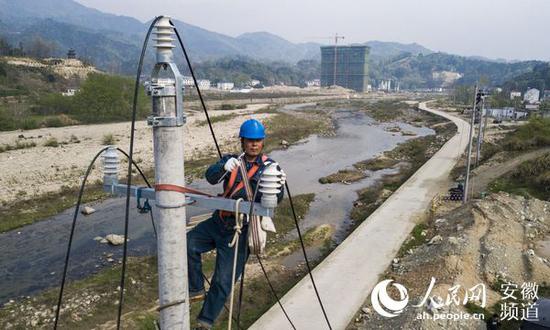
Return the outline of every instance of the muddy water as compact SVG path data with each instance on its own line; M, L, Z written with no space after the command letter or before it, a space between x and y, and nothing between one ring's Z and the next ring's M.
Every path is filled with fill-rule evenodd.
M385 131L384 127L396 124L379 124L363 114L341 109L333 114L337 127L337 134L333 137L312 136L305 142L280 151L273 152L270 156L279 162L287 174L290 188L294 195L310 192L317 193L309 213L303 221L304 229L327 223L333 225L336 230L335 240L340 242L349 225L348 214L356 197L355 191L372 183L384 173L380 170L365 179L350 185L338 184L320 185L318 179L344 168L350 168L355 162L370 158L410 138ZM59 285L72 218L74 210L69 209L53 217L18 230L0 234L0 303L24 295L32 295L46 288ZM82 278L121 260L122 247L114 247L98 243L92 238L113 233L122 234L123 228L125 198L112 198L92 206L98 211L90 216L79 216L69 268L69 279ZM130 218L129 255L151 255L156 253L156 244L149 214L138 214L133 200ZM399 123L403 129L422 135L433 134L432 130ZM204 179L192 183L193 187L217 193L220 187L208 186ZM188 207L188 218L206 211ZM286 107L286 111L293 111L298 107ZM108 262L109 253L114 261Z

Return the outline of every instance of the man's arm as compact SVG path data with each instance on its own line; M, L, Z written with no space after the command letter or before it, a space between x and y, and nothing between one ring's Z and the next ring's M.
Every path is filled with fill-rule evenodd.
M225 173L226 172L224 168L225 163L231 158L235 156L233 155L225 155L217 162L213 164L207 169L205 173L205 177L208 182L213 185L218 183Z

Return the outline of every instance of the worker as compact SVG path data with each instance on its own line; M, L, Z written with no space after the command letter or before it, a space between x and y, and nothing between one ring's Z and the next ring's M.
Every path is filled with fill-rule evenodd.
M232 277L234 253L235 249L229 245L233 238L235 231L235 213L216 210L209 219L199 224L187 234L188 271L189 279L189 294L191 302L205 300L197 319L199 325L197 329L210 329L223 307L232 287L231 281ZM243 155L225 155L217 162L209 167L204 175L209 183L215 185L223 179L224 197L228 198L249 200L244 186L239 168L241 161L245 164L251 188L254 193L262 172L268 162L275 162L262 153L264 147L265 131L264 126L258 121L250 118L241 125L239 134ZM246 215L238 242L237 269L235 279L239 279L249 254L247 242L248 225ZM216 255L215 268L208 294L205 293L201 254L216 249ZM282 201L286 176L279 167L282 174L280 178L281 190L277 196L278 202ZM256 193L255 202L261 202L261 192Z

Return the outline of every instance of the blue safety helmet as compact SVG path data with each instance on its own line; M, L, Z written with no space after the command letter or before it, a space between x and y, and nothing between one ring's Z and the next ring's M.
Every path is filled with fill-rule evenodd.
M240 128L239 137L243 138L254 139L264 139L265 137L265 131L264 127L258 120L254 119L250 119L248 120L247 120L242 124Z

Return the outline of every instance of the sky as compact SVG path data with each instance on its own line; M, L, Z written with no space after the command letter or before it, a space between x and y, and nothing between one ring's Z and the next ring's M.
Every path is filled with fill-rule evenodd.
M151 0L75 0L82 4L105 12L133 17L145 22L158 15L167 15L202 28L232 36L248 32L266 31L280 36L293 42L310 42L327 43L332 41L328 38L336 33L345 37L344 43L362 43L370 40L393 41L405 43L416 42L432 50L467 56L477 55L495 59L521 60L536 59L550 61L550 0L331 0Z

